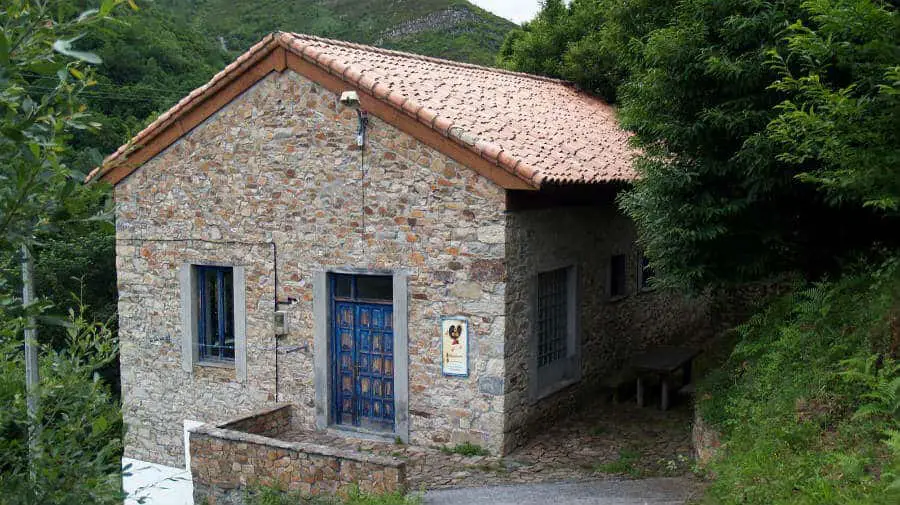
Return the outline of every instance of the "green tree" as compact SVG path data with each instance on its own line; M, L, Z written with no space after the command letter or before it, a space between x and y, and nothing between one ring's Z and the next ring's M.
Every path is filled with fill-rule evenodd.
M100 187L82 185L84 176L65 164L71 132L92 128L86 108L77 98L79 92L94 84L88 65L101 62L95 54L75 48L87 28L105 19L125 0L105 0L95 9L80 11L71 3L35 0L10 0L0 7L0 146L0 249L12 254L22 251L21 306L17 312L5 310L0 314L0 336L8 370L20 372L17 389L8 376L4 381L8 387L3 398L4 417L0 426L9 449L2 482L9 495L23 503L67 503L66 494L92 496L100 502L110 490L93 481L118 482L109 471L79 476L71 471L82 463L94 471L91 457L111 459L106 447L115 447L119 437L110 438L109 425L93 428L97 435L108 439L75 436L69 423L82 424L104 404L118 418L118 407L106 398L103 391L92 386L79 396L74 389L85 383L83 363L93 370L97 363L108 364L108 357L95 362L86 352L98 351L81 345L83 324L73 321L76 334L70 334L64 351L50 355L49 376L40 382L41 363L36 333L36 318L47 305L35 299L34 252L39 238L49 237L67 225L86 218L84 204ZM5 283L0 291L0 305L8 310L15 298ZM26 447L25 457L16 459L16 448ZM26 406L23 417L17 415L22 398ZM68 387L74 388L64 397L53 396ZM24 354L19 354L22 338L17 331L24 333ZM14 364L21 362L21 371Z
M681 3L671 24L651 32L643 51L645 62L621 87L623 126L638 132L637 139L646 152L637 162L642 178L622 202L638 223L643 243L662 271L679 281L696 285L732 280L752 279L786 271L800 271L812 279L840 269L847 258L872 252L872 244L896 245L898 220L882 211L891 205L870 205L887 201L884 192L871 198L848 198L853 187L873 189L897 170L889 163L897 155L896 106L876 98L890 63L900 61L897 15L895 6L867 0L759 3L694 1ZM854 175L836 180L835 174ZM871 149L856 149L871 142ZM867 113L876 114L854 123Z
M900 210L900 20L896 8L888 8L879 2L855 1L817 1L803 3L809 22L798 21L788 28L783 50L771 53L771 65L780 75L772 87L789 97L777 107L778 116L769 124L766 135L776 142L780 160L800 170L797 178L818 186L832 203L838 205L848 202L869 206L895 216Z
M124 497L121 490L122 421L119 407L106 382L98 379L98 373L116 361L117 351L114 334L106 325L89 320L82 307L69 313L65 344L59 351L44 345L40 358L41 380L39 409L36 416L42 424L37 443L41 449L37 454L29 452L27 440L31 419L25 406L24 357L21 346L21 332L26 323L7 297L0 305L0 495L4 504L15 505L121 504Z
M634 140L641 153L634 161L641 177L620 201L639 226L640 241L665 281L692 286L757 279L788 271L816 278L841 269L847 258L872 252L872 244L893 245L898 243L897 196L897 63L900 59L896 4L871 0L833 0L766 2L691 0L676 2L574 0L568 8L550 1L536 19L508 37L498 61L507 67L563 77L618 103L622 125L636 133Z
M670 0L574 0L566 6L561 0L548 1L536 17L508 35L497 56L498 65L513 70L552 76L571 81L611 102L616 102L618 88L641 61L640 49L647 34L667 23L671 17L677 2Z

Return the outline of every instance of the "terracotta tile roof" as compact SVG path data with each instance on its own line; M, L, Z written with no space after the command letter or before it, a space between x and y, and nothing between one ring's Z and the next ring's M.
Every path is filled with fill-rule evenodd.
M265 38L216 75L210 82L191 93L109 157L89 177L108 174L124 156L139 149L173 125L184 130L179 119L250 69L279 46L398 110L534 187L546 184L584 184L633 180L636 176L630 162L632 152L628 146L629 134L619 128L612 107L562 81L299 34L277 33Z

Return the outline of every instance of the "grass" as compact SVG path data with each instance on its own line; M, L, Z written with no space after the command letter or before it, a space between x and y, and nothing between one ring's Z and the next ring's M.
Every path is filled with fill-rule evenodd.
M259 486L251 489L245 493L245 504L250 505L421 505L423 501L421 494L411 494L407 495L399 492L378 494L362 493L357 486L351 486L345 489L343 496L305 496L298 492L287 492L277 487L265 486Z
M606 463L598 464L593 467L594 471L599 473L616 474L622 474L637 478L643 475L640 467L636 465L640 460L642 456L640 452L632 448L627 448L620 450L617 460Z
M862 273L830 282L800 287L770 305L739 329L739 340L726 364L701 382L698 393L700 413L722 433L723 448L707 469L714 478L703 503L718 505L811 505L816 504L883 505L900 503L900 365L892 356L900 344L900 262L891 261L879 268L868 267Z
M468 442L464 442L453 447L443 446L439 449L445 454L457 454L469 457L476 456L488 456L490 452L479 445Z

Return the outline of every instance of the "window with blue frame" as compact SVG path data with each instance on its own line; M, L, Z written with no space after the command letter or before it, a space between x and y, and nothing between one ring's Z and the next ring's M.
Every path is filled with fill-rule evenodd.
M197 278L197 329L199 356L200 361L215 362L234 362L235 353L233 267L195 266Z

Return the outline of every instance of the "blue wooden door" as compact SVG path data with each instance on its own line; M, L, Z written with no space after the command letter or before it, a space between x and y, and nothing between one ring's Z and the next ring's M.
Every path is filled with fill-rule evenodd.
M365 301L353 300L354 296L344 297L332 295L334 358L334 420L336 424L355 426L380 431L394 431L393 335L392 304L386 301Z

